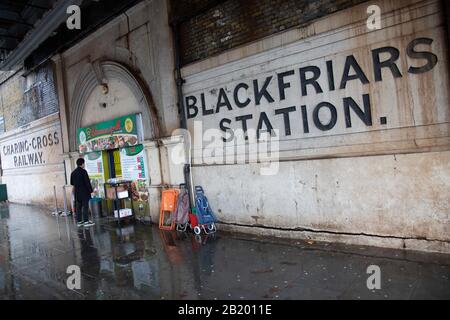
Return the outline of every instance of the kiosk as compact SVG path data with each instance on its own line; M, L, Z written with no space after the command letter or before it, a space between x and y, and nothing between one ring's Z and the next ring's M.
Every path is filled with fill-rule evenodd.
M77 129L77 140L80 154L84 155L87 170L93 187L96 201L101 201L107 216L115 218L120 226L120 221L136 217L135 212L141 212L139 218L144 218L149 209L148 202L149 198L148 187L150 182L146 156L143 144L142 119L140 114L133 114L111 120L91 125L92 126Z

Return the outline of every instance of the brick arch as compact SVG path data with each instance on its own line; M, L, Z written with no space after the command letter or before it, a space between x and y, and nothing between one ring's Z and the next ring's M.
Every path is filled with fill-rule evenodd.
M82 71L76 83L71 102L70 125L70 147L71 151L77 151L77 128L80 128L87 101L95 88L103 83L107 83L108 79L117 79L126 84L138 102L141 110L144 130L144 140L153 140L159 138L160 133L158 119L155 107L150 93L139 79L133 75L131 71L124 65L113 61L103 61L96 63L86 65Z

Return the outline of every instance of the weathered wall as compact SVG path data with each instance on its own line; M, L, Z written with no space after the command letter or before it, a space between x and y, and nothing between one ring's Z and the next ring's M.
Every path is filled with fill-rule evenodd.
M58 104L54 82L52 63L47 63L33 72L24 76L22 70L6 79L4 83L0 86L1 105L5 121L5 127L6 131L14 129L27 124L35 120L42 118L59 111Z
M165 0L156 1L143 1L110 22L71 48L62 53L58 65L60 76L57 80L64 93L64 112L66 121L63 121L63 131L70 142L70 150L65 150L66 155L67 173L71 170L78 155L74 137L77 127L89 125L133 113L141 112L144 116L145 146L152 185L169 184L178 184L183 182L182 166L172 164L168 157L172 144L171 140L163 138L170 136L173 130L180 126L176 96L176 89L173 74L174 68L171 32L168 22L167 4ZM150 208L153 221L158 221L160 190L153 187L150 191ZM103 92L101 84L106 83L109 89L107 93Z
M13 116L16 110L20 110L22 104L23 98L23 94L25 83L25 79L21 77L21 73L6 72L2 72L1 75L2 83L0 87L0 102L2 109L2 115L4 118L5 123L4 126L5 131L15 128L17 126L17 122Z
M278 32L306 24L313 20L360 3L367 0L316 0L312 1L298 0L241 0L213 1L197 0L195 1L172 1L172 18L176 19L188 15L195 15L181 24L180 33L183 63L188 64L220 53L224 51L271 35ZM213 6L210 4L218 4Z
M71 106L78 81L88 69L92 68L92 63L104 61L113 61L122 64L130 70L136 78L140 80L149 93L153 106L156 110L161 129L161 136L167 136L179 126L178 110L176 104L176 93L173 75L173 59L171 35L168 22L166 2L162 0L156 1L144 1L116 18L105 26L101 28L94 33L62 54L64 69L64 82L68 115L72 113ZM69 119L68 125L70 129L72 119ZM95 123L96 119L92 117L91 122ZM108 113L107 107L103 112ZM123 110L124 114L128 110Z
M247 226L263 226L275 229L271 235L298 238L304 237L325 241L341 241L351 243L411 249L425 249L448 252L450 228L449 220L450 164L450 152L351 158L281 162L278 174L273 176L260 176L261 164L195 168L194 173L194 182L206 188L210 202L221 221L228 224ZM277 229L291 231L290 235L285 232L277 233ZM214 183L220 175L220 183ZM421 242L415 242L411 240L428 240Z
M62 138L59 121L59 108L54 79L52 62L49 62L25 76L21 70L17 72L6 72L1 75L0 100L1 110L5 125L5 132L0 135L0 152L2 172L2 183L7 184L8 198L12 202L50 206L54 206L54 198L53 185L57 186L57 196L60 206L63 201L62 187L65 183L62 153Z
M54 207L55 203L54 192L53 186L56 186L59 206L61 207L63 203L63 195L62 188L65 184L64 167L62 156L62 141L60 128L59 113L37 120L17 129L9 131L0 137L0 149L2 160L2 168L3 172L2 183L7 184L8 196L9 201L17 203L43 205L49 207Z
M221 137L204 137L203 146L194 145L194 182L205 187L212 205L221 220L229 224L226 228L250 230L244 226L266 227L275 235L309 237L313 239L413 249L450 252L449 196L450 192L450 124L447 28L440 1L375 1L382 9L382 30L372 31L366 27L367 6L363 4L320 19L302 28L288 31L185 67L182 74L186 80L185 93L190 129L196 139L210 129L218 129L221 134L230 129L243 130L243 117L247 119L248 131L267 128L269 124L278 131L280 163L275 163L276 174L265 176L260 169L268 167L268 163L233 164L225 162L222 153L233 149L221 146ZM380 62L392 59L396 64L382 68L378 76L373 53L380 49L386 52L379 54ZM318 81L302 86L315 72L301 73L307 68L315 70ZM433 60L437 57L437 63L419 72L411 72ZM430 59L417 59L413 51L427 52ZM246 161L252 162L251 150L241 150ZM414 46L415 40L424 38L431 40ZM195 133L195 122L203 128ZM267 233L267 229L260 229L249 231ZM332 72L327 69L330 60L333 65ZM346 104L350 98L356 103ZM334 86L329 83L334 76Z

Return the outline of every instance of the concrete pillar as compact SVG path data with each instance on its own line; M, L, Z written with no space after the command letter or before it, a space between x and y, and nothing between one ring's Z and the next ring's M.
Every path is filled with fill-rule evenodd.
M55 86L57 94L58 99L61 128L62 139L63 155L65 170L67 184L70 184L70 174L74 168L73 161L70 161L71 157L68 153L70 152L69 139L68 122L69 114L68 109L68 105L66 102L65 79L64 78L64 62L62 56L58 54L54 56L53 55L52 60L54 64L54 72Z
M147 167L149 171L150 182L149 195L149 202L150 214L152 221L156 223L159 218L159 211L161 195L161 189L152 186L157 186L161 185L162 181L161 168L161 162L159 149L158 145L156 141L145 141L143 144L147 159Z

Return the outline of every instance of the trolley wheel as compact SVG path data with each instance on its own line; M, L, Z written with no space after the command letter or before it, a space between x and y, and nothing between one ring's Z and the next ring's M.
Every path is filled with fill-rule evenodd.
M212 223L208 225L208 230L211 231L215 231L216 229L216 227L214 223Z
M199 226L195 226L194 228L194 232L196 235L200 235L201 231L201 228Z

